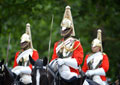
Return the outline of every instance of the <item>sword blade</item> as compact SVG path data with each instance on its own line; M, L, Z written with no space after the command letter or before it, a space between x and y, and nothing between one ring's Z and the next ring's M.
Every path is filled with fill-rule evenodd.
M48 65L49 63L50 51L51 45L51 41L52 37L51 39L52 33L53 23L54 15L52 15L52 19L51 23L50 32L49 42L48 55Z
M6 66L8 66L8 58L10 45L11 34L10 32L8 42L7 51L6 62Z

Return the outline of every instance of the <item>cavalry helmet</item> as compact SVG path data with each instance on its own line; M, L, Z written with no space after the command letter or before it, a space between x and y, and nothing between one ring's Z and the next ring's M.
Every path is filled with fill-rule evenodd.
M21 37L21 43L26 42L24 41L30 42L30 36L26 33L24 33Z
M97 46L101 48L101 53L103 51L102 44L102 38L101 31L102 33L101 29L98 29L97 34L97 38L95 38L92 42L92 47L93 47Z
M66 29L67 28L69 28L73 30L71 34L71 36L75 36L75 34L73 22L72 16L70 8L70 6L66 6L66 7L63 18L61 23L62 31Z

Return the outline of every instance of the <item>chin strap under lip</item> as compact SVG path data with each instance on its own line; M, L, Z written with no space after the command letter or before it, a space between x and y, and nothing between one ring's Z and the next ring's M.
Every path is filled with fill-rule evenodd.
M61 36L65 36L69 34L70 32L71 31L72 31L71 27L70 30L67 30L69 31L63 34L62 32L61 35Z

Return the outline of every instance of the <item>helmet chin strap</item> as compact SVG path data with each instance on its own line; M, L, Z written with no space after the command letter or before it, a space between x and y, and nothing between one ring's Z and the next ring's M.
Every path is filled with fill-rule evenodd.
M69 30L65 33L61 33L61 34L65 39L71 36L72 30L71 28L70 30Z
M21 47L22 50L26 50L30 48L30 43L29 42L24 45L22 46Z

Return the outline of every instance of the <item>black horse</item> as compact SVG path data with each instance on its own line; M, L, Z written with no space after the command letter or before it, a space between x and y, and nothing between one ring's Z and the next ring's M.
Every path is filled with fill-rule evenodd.
M19 85L18 80L17 82L18 77L12 72L11 71L5 64L4 66L4 61L3 59L0 63L0 85L2 84L3 85Z
M43 66L46 66L47 62L46 58L43 60L39 59L36 61L34 61L31 57L30 55L29 58L31 63L34 67L32 70L32 75L31 73L32 77L32 85L49 85L47 75L46 67Z
M54 84L59 85L73 85L71 81L70 83L65 81L66 80L61 79L58 72L56 73L52 72L51 68L49 66L45 66L47 65L47 60L46 56L43 60L39 59L36 61L34 61L31 57L30 55L29 58L31 63L34 67L32 70L32 84L35 85L56 85Z
M4 61L3 59L0 63L0 84L3 84L4 79L3 78L4 74L3 70L4 66L3 67Z
M49 67L51 66L47 65L47 58L45 58L42 60L38 59L37 61L34 61L31 57L30 55L29 58L31 63L34 67L32 71L32 81L33 85L83 85L84 80L86 80L89 84L90 85L100 85L96 83L89 79L85 79L87 78L82 71L81 73L80 71L81 75L82 73L81 78L78 78L73 81L72 82L68 81L65 80L60 77L59 72L53 72L53 70Z

